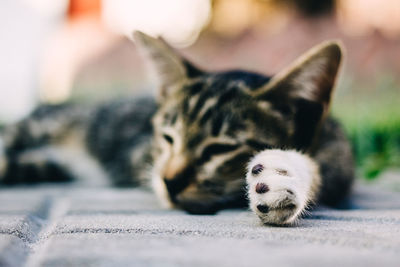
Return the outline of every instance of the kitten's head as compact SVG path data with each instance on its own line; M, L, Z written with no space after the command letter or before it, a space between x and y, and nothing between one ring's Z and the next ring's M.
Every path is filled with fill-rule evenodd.
M173 51L164 41L136 32L135 39L139 47L144 51L159 77L160 82L159 99L159 108L153 120L154 130L154 156L153 183L157 193L173 205L194 213L212 213L222 208L243 206L247 205L245 197L245 171L247 162L255 153L267 148L291 148L306 150L311 147L319 125L327 113L342 55L340 46L334 42L323 43L309 51L290 67L271 78L258 74L240 71L214 72L205 72L196 68Z

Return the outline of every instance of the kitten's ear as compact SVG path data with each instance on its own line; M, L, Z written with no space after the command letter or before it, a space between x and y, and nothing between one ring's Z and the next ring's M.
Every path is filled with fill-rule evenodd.
M338 71L341 64L342 52L342 47L339 42L333 41L328 41L314 47L299 58L287 68L275 75L268 84L255 93L260 96L279 96L284 98L295 99L299 98L313 102L319 103L323 106L324 112L328 110Z
M299 139L297 142L299 146L308 146L322 118L327 115L338 72L341 64L342 54L342 48L339 42L333 41L327 41L313 48L307 52L286 69L276 75L266 85L255 92L258 98L269 101L284 113L288 113L294 115L296 123L297 138Z
M163 98L169 95L173 90L178 90L181 86L188 78L192 74L200 72L192 66L178 54L161 38L156 39L136 30L133 34L134 40L140 51L143 51L145 57L149 62L159 81L160 91L160 97Z

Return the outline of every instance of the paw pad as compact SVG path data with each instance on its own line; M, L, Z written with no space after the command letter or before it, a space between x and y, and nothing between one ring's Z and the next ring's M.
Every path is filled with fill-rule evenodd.
M254 166L251 171L253 175L256 175L262 172L264 168L264 166L260 164L258 164Z
M256 188L255 186L255 191L260 194L261 194L265 193L269 191L269 187L264 183L257 183Z

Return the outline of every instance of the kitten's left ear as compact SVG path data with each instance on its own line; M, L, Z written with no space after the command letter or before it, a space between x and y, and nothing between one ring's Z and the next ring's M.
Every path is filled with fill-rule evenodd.
M327 115L338 72L340 68L342 56L342 48L339 42L333 41L321 43L307 52L286 69L276 75L264 86L253 92L258 99L268 101L284 114L288 114L294 116L297 145L304 147L310 144L321 120Z
M159 94L162 100L176 90L178 90L189 77L196 75L201 72L191 65L171 48L163 39L159 38L157 39L136 30L133 34L134 40L138 47L143 53L150 63L153 70L154 70L159 81L160 90Z
M341 62L343 51L341 44L336 41L327 41L311 49L299 58L287 68L282 71L273 77L269 83L264 87L255 93L260 96L267 94L270 95L277 94L283 97L292 99L301 98L310 101L323 104L324 112L328 110L337 75Z

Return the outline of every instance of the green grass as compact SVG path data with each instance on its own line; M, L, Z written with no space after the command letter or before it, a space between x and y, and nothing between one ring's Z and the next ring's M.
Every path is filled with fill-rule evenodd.
M353 82L345 84L344 90L345 92L338 96L333 107L333 114L340 119L345 128L352 143L357 164L362 175L368 179L372 179L376 177L385 169L391 167L400 166L400 84L389 76L383 76L374 85L364 86Z

